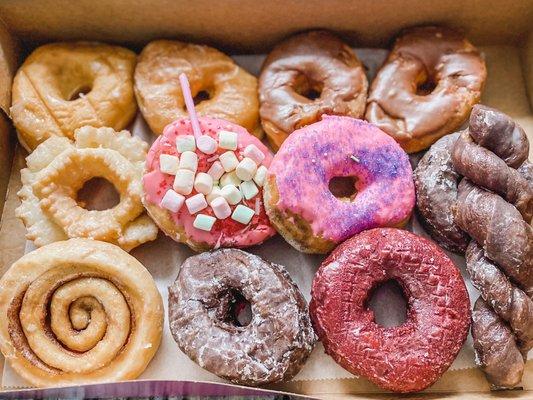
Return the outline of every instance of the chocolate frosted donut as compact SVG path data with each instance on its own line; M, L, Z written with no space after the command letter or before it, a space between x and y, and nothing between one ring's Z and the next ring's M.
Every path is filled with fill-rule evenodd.
M456 130L468 116L473 105L479 101L487 72L484 61L477 49L459 33L449 29L438 27L418 27L407 30L396 39L393 49L371 85L365 118L393 137L409 153L417 152L428 147L440 137Z
M295 130L319 120L321 115L326 114L342 115L360 118L364 113L368 84L363 65L349 46L334 35L326 31L312 31L294 36L276 46L267 58L263 66L259 81L260 115L263 127L273 148L277 150L289 134Z
M236 249L225 249L192 256L185 261L174 284L169 289L169 318L171 332L181 350L202 367L219 376L235 383L254 386L290 379L300 370L313 348L316 338L310 322L307 305L304 298L283 267L267 262L256 256ZM248 324L238 322L232 314L238 299L243 297L250 303L252 318Z

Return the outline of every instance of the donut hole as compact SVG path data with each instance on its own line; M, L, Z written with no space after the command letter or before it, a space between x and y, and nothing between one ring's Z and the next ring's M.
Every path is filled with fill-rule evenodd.
M83 97L89 93L92 89L91 85L86 84L76 88L68 95L67 100L69 101L73 101Z
M219 318L225 323L238 327L244 327L250 324L252 317L252 312L250 303L238 289L231 289L223 293L219 310Z
M313 80L306 75L302 74L296 78L293 89L299 95L309 100L313 101L321 97L323 89L323 83Z
M392 327L401 325L407 320L407 301L402 288L396 280L388 280L377 284L370 293L368 302L367 303L367 308L373 311L375 322L382 327Z
M211 99L211 91L212 90L204 89L199 91L194 95L193 100L195 105L197 105L201 103L210 99Z
M437 83L430 77L422 81L417 84L416 93L416 95L421 96L426 96L432 93L435 89L437 85Z
M87 210L91 210L100 211L110 209L116 206L120 201L120 196L114 185L106 179L101 177L94 177L84 183L82 187L78 190L76 198L78 204L83 208Z
M328 185L328 188L333 195L338 199L342 201L348 202L352 202L355 198L357 194L357 187L356 189L357 180L355 177L349 176L340 176L331 178Z

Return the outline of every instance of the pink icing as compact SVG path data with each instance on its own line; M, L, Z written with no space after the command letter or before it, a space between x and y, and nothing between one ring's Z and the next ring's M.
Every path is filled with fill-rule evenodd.
M262 198L262 187L259 194L249 200L243 199L241 203L256 211L257 199L259 199L259 214L254 215L250 223L245 225L231 219L217 220L210 232L205 231L192 227L196 215L191 215L184 205L176 214L166 210L178 226L183 227L187 236L196 242L206 244L212 247L246 247L259 244L276 233L271 226L265 211ZM145 174L143 178L143 184L146 202L159 206L164 194L173 186L174 176L160 172L159 160L160 154L179 155L176 148L176 138L180 135L190 135L194 133L189 119L180 119L167 126L161 136L155 141L147 155ZM209 135L218 141L218 133L221 129L238 133L238 147L235 153L240 161L243 157L242 152L247 145L254 144L266 155L262 164L268 167L272 160L272 154L257 138L249 134L247 130L240 126L225 120L206 117L199 117L199 122L202 134ZM207 172L217 156L227 151L219 148L215 154L207 155L197 149L198 161L198 172ZM208 207L199 213L210 215L214 215L212 209ZM194 190L187 198L197 194ZM232 210L237 206L231 206Z
M335 242L340 242L364 230L379 227L396 225L407 219L411 214L415 201L415 190L408 156L394 140L378 128L364 121L348 117L324 116L321 121L294 131L283 144L271 163L268 173L269 177L274 176L280 196L277 208L283 211L289 211L300 216L310 224L314 234ZM327 188L332 177L351 176L356 178L357 195L351 203L337 199Z

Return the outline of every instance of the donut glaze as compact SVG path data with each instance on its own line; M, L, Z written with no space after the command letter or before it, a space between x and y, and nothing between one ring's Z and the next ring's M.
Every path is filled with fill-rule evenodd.
M249 224L244 225L230 218L222 219L217 219L211 230L207 231L198 229L193 226L195 215L191 215L185 206L175 213L160 207L161 200L167 191L173 187L174 176L161 172L159 158L161 154L177 155L176 138L181 135L193 135L190 119L180 119L167 126L160 137L155 141L147 155L145 174L143 178L144 196L143 201L150 215L163 231L175 240L185 243L195 250L200 251L221 247L246 247L258 244L275 234L275 230L271 227L263 205L262 196L262 188L259 188L259 194L250 200L241 200L243 204L256 211ZM218 131L225 130L238 133L238 147L235 153L240 161L243 157L242 152L247 145L254 144L265 156L262 165L269 166L272 159L272 155L259 139L249 134L247 130L240 126L225 120L206 117L200 117L199 122L203 134L208 135L218 140ZM197 172L207 172L217 156L227 151L218 147L215 154L208 155L203 153L197 148L198 164ZM214 216L210 205L200 213ZM197 193L194 189L188 198ZM231 205L232 210L236 207Z
M295 131L284 143L270 165L265 186L265 205L272 224L297 250L313 253L325 253L331 250L335 245L364 230L379 227L400 225L408 220L415 203L415 191L408 156L392 138L374 126L364 121L341 116L324 116L321 121ZM335 177L355 177L356 196L351 200L336 198L329 189L329 181Z
M422 390L434 383L453 362L466 338L470 322L470 304L467 290L459 271L441 249L430 241L403 230L391 228L379 228L363 232L340 245L321 265L313 281L310 309L313 325L328 354L343 367L352 373L363 376L385 389L400 392L412 392ZM407 317L402 325L391 327L382 327L375 322L374 313L367 306L371 291L379 284L389 280L396 280L402 288L407 302Z

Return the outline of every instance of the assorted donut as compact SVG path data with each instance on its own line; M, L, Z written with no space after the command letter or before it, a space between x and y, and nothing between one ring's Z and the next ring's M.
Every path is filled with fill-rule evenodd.
M181 352L204 369L235 384L257 386L292 380L302 369L319 339L336 364L386 390L403 393L421 391L434 384L455 360L471 328L476 359L493 388L519 387L528 351L533 345L533 165L528 161L529 143L524 130L506 114L478 104L487 74L484 56L461 34L448 28L425 26L402 31L369 87L366 68L349 45L333 33L323 30L300 33L283 40L267 55L257 79L220 51L204 45L167 40L151 41L138 56L125 48L90 42L45 44L31 53L14 76L11 114L21 145L30 152L21 173L20 204L16 211L36 249L17 260L0 280L0 350L13 369L29 383L39 387L136 379L157 352L164 330L162 297L150 272L127 251L157 238L158 231L198 252L176 267L175 281L168 289L168 328ZM285 268L240 249L259 245L278 233L299 252L327 254L311 282L310 305ZM369 301L377 287L389 281L397 281L407 302L406 320L393 328L379 324ZM106 179L117 191L117 203L104 209L90 208L80 194L92 179ZM467 272L480 294L472 309L462 274L442 248L465 255ZM136 115L137 107L156 139L150 145L125 130ZM433 241L407 231L414 211ZM428 149L417 162L407 154ZM467 120L467 128L455 132Z

